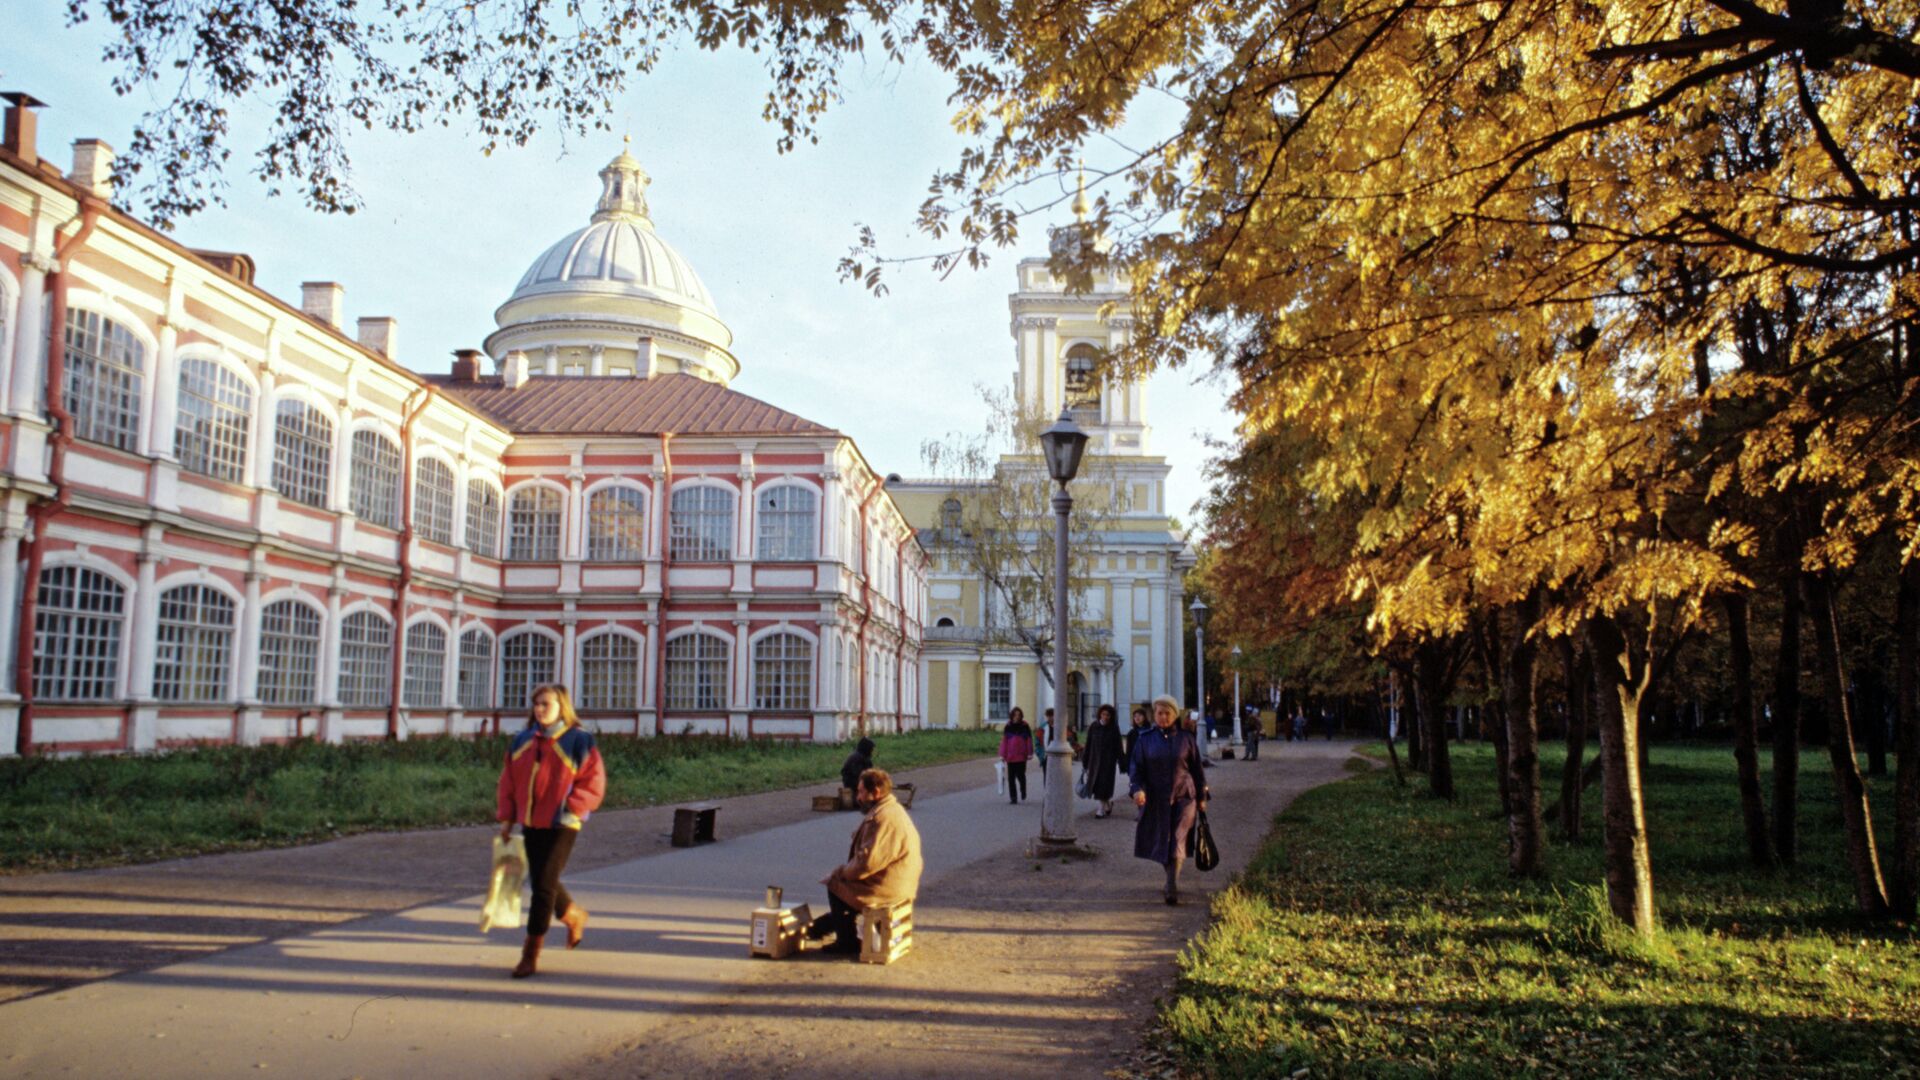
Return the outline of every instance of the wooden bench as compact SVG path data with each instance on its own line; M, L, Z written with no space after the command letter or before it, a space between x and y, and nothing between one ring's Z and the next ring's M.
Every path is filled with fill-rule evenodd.
M688 847L715 841L717 812L720 807L718 803L702 803L675 807L671 844L676 847Z

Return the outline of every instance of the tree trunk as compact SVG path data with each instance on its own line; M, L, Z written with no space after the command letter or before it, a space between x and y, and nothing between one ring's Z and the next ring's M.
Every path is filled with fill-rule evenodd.
M1884 681L1879 672L1873 669L1870 662L1864 676L1858 680L1857 715L1863 731L1868 763L1866 772L1868 776L1881 777L1888 775L1886 725L1886 695Z
M1723 600L1728 619L1733 687L1733 720L1738 787L1750 862L1757 867L1764 868L1773 865L1772 849L1767 826L1758 762L1758 721L1753 690L1752 655L1749 624L1750 598L1745 592L1728 594Z
M1642 936L1651 936L1657 929L1638 749L1640 732L1639 713L1645 690L1644 678L1638 678L1624 635L1611 619L1602 615L1588 622L1588 634L1596 677L1595 714L1598 721L1603 776L1604 861L1609 903L1613 913Z
M1828 714L1828 745L1845 833L1846 855L1861 913L1871 918L1885 917L1890 911L1874 838L1868 796L1856 759L1838 639L1837 619L1831 583L1824 572L1805 573L1803 583L1809 616L1815 632L1817 662Z
M1438 641L1422 642L1416 652L1416 703L1423 730L1431 795L1451 801L1455 795L1447 738L1445 708L1446 660L1443 647Z
M1801 629L1804 602L1797 570L1787 570L1780 585L1783 604L1776 666L1773 708L1773 835L1775 856L1783 863L1792 866L1797 860L1797 790L1801 728Z
M1496 753L1496 776L1502 815L1511 819L1513 812L1513 797L1511 783L1511 759L1507 728L1508 702L1504 695L1507 691L1498 610L1489 613L1475 628L1474 642L1482 667L1488 692L1502 695L1482 709L1491 711L1491 716L1483 712L1481 727L1483 737L1492 740Z
M1400 708L1400 722L1407 741L1407 760L1409 769L1419 772L1426 771L1423 724L1416 703L1416 682L1413 663L1396 663L1391 669L1395 678L1395 688Z
M1920 903L1920 699L1920 609L1920 561L1906 563L1900 572L1895 621L1896 751L1897 763L1894 816L1895 851L1890 876L1891 903L1897 917L1912 920Z
M1568 841L1580 839L1583 781L1581 776L1588 732L1588 705L1591 700L1592 684L1590 653L1578 650L1572 635L1559 639L1562 668L1566 682L1566 756L1562 771L1560 799L1558 805L1560 829Z
M1533 877L1544 873L1546 848L1540 789L1538 696L1535 675L1537 641L1529 632L1538 617L1540 600L1537 591L1519 605L1513 643L1506 662L1503 710L1506 719L1505 740L1507 745L1509 850L1510 871L1514 876Z

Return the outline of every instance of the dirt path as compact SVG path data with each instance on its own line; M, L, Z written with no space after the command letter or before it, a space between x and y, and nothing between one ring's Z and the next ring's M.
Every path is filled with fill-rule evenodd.
M484 890L491 826L364 834L316 845L205 856L129 867L0 877L0 1003L133 971L147 970L240 947ZM586 871L669 849L671 806L606 812L596 815L570 863L574 871ZM786 823L808 811L812 795L834 793L837 783L721 800L720 835L736 837ZM900 780L916 784L918 795L934 796L991 782L991 758L901 772Z
M756 966L754 981L712 998L702 1014L566 1071L568 1078L727 1077L843 1078L847 1076L1100 1077L1124 1063L1151 1016L1154 1000L1171 984L1177 952L1207 924L1209 896L1245 865L1277 813L1301 791L1349 775L1349 742L1291 744L1268 741L1258 762L1224 762L1210 774L1215 795L1211 824L1222 848L1223 866L1208 874L1186 873L1187 901L1173 909L1161 903L1159 867L1132 857L1133 815L1126 805L1104 820L1079 819L1080 839L1099 853L1084 861L1039 861L1016 852L982 859L925 881L916 908L916 950L894 965L874 968L817 952ZM1029 832L1034 814L1024 806L980 827Z

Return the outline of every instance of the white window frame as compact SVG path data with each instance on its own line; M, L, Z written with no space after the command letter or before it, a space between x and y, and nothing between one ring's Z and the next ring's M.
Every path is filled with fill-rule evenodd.
M646 556L647 492L634 484L615 483L595 488L588 495L586 560L594 562L626 562L643 560Z
M560 656L560 643L556 637L538 628L526 627L502 636L499 643L500 707L505 712L530 712L532 694L539 686L557 682Z
M753 672L753 707L756 711L779 712L807 712L813 709L813 677L815 642L789 628L767 633L752 642Z
M638 691L643 645L637 637L610 628L579 639L578 706L583 711L635 712L638 708Z
M453 515L457 480L454 469L446 462L433 455L420 455L415 465L412 527L426 540L448 546L453 544Z
M524 562L554 562L560 559L564 530L565 492L553 486L539 483L527 483L515 487L507 495L508 514L507 561ZM550 502L552 506L532 505ZM523 509L523 501L531 505Z
M444 627L432 619L418 619L409 625L404 636L402 703L409 708L439 708L444 706L444 680L447 656L447 633Z
M339 637L337 695L342 706L352 708L373 708L388 705L394 689L391 685L391 651L394 646L392 621L375 609L362 608L342 616L337 633Z
M43 567L39 579L34 628L33 687L36 700L70 702L114 700L120 696L121 651L125 642L130 586L98 568L81 563L60 563ZM57 591L64 589L70 594L63 599Z
M311 507L327 509L331 501L333 443L336 427L333 418L316 405L297 397L284 397L275 402L274 431L273 488L283 496Z
M68 307L63 332L64 349L62 401L70 415L73 437L139 453L149 347L131 327L108 314L85 307Z
M321 635L325 628L325 612L313 604L292 597L267 602L262 608L258 666L259 676L257 693L262 703L281 706L317 704L320 700L319 685L321 650Z
M468 485L468 501L466 511L465 534L466 545L474 554L494 559L499 553L502 497L499 488L490 480L483 478L471 478Z
M1005 722L1010 718L1011 712L1016 703L1014 699L1017 689L1015 673L1012 669L990 669L985 672L986 682L985 692L986 706L986 721L991 722ZM996 715L995 704L994 686L996 678L1005 678L1006 690L1004 705Z
M491 711L494 689L495 639L483 628L474 625L460 635L459 669L456 674L456 701L461 708L479 711ZM475 639L481 644L479 649L471 647ZM479 671L473 670L477 663Z
M397 529L399 525L400 486L404 479L403 460L399 444L378 428L363 426L353 430L349 450L350 465L349 510L362 521L389 529Z
M676 712L723 712L728 711L732 641L726 636L703 629L684 632L669 640L666 649L666 710Z
M229 594L205 582L187 582L158 589L153 681L153 695L160 701L206 704L229 700L233 667L233 645L239 605Z
M733 560L735 524L738 496L733 489L722 485L695 483L675 488L670 497L669 528L670 558L677 563L704 563L727 562Z
M179 358L177 406L173 453L183 469L235 484L244 483L250 444L255 392L249 380L233 366L216 359L192 356Z
M820 497L811 487L795 482L782 482L761 487L755 494L755 518L757 535L756 558L761 561L780 562L808 562L817 557ZM804 507L791 506L790 501L804 502Z

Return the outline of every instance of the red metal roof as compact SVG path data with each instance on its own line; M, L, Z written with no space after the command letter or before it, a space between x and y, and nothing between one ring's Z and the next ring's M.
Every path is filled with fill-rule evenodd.
M426 380L449 397L477 411L517 434L585 435L653 435L668 431L677 435L835 435L839 432L697 376L674 373L647 379L628 376L533 376L517 389L506 388L497 377L461 383L448 376L427 376Z

